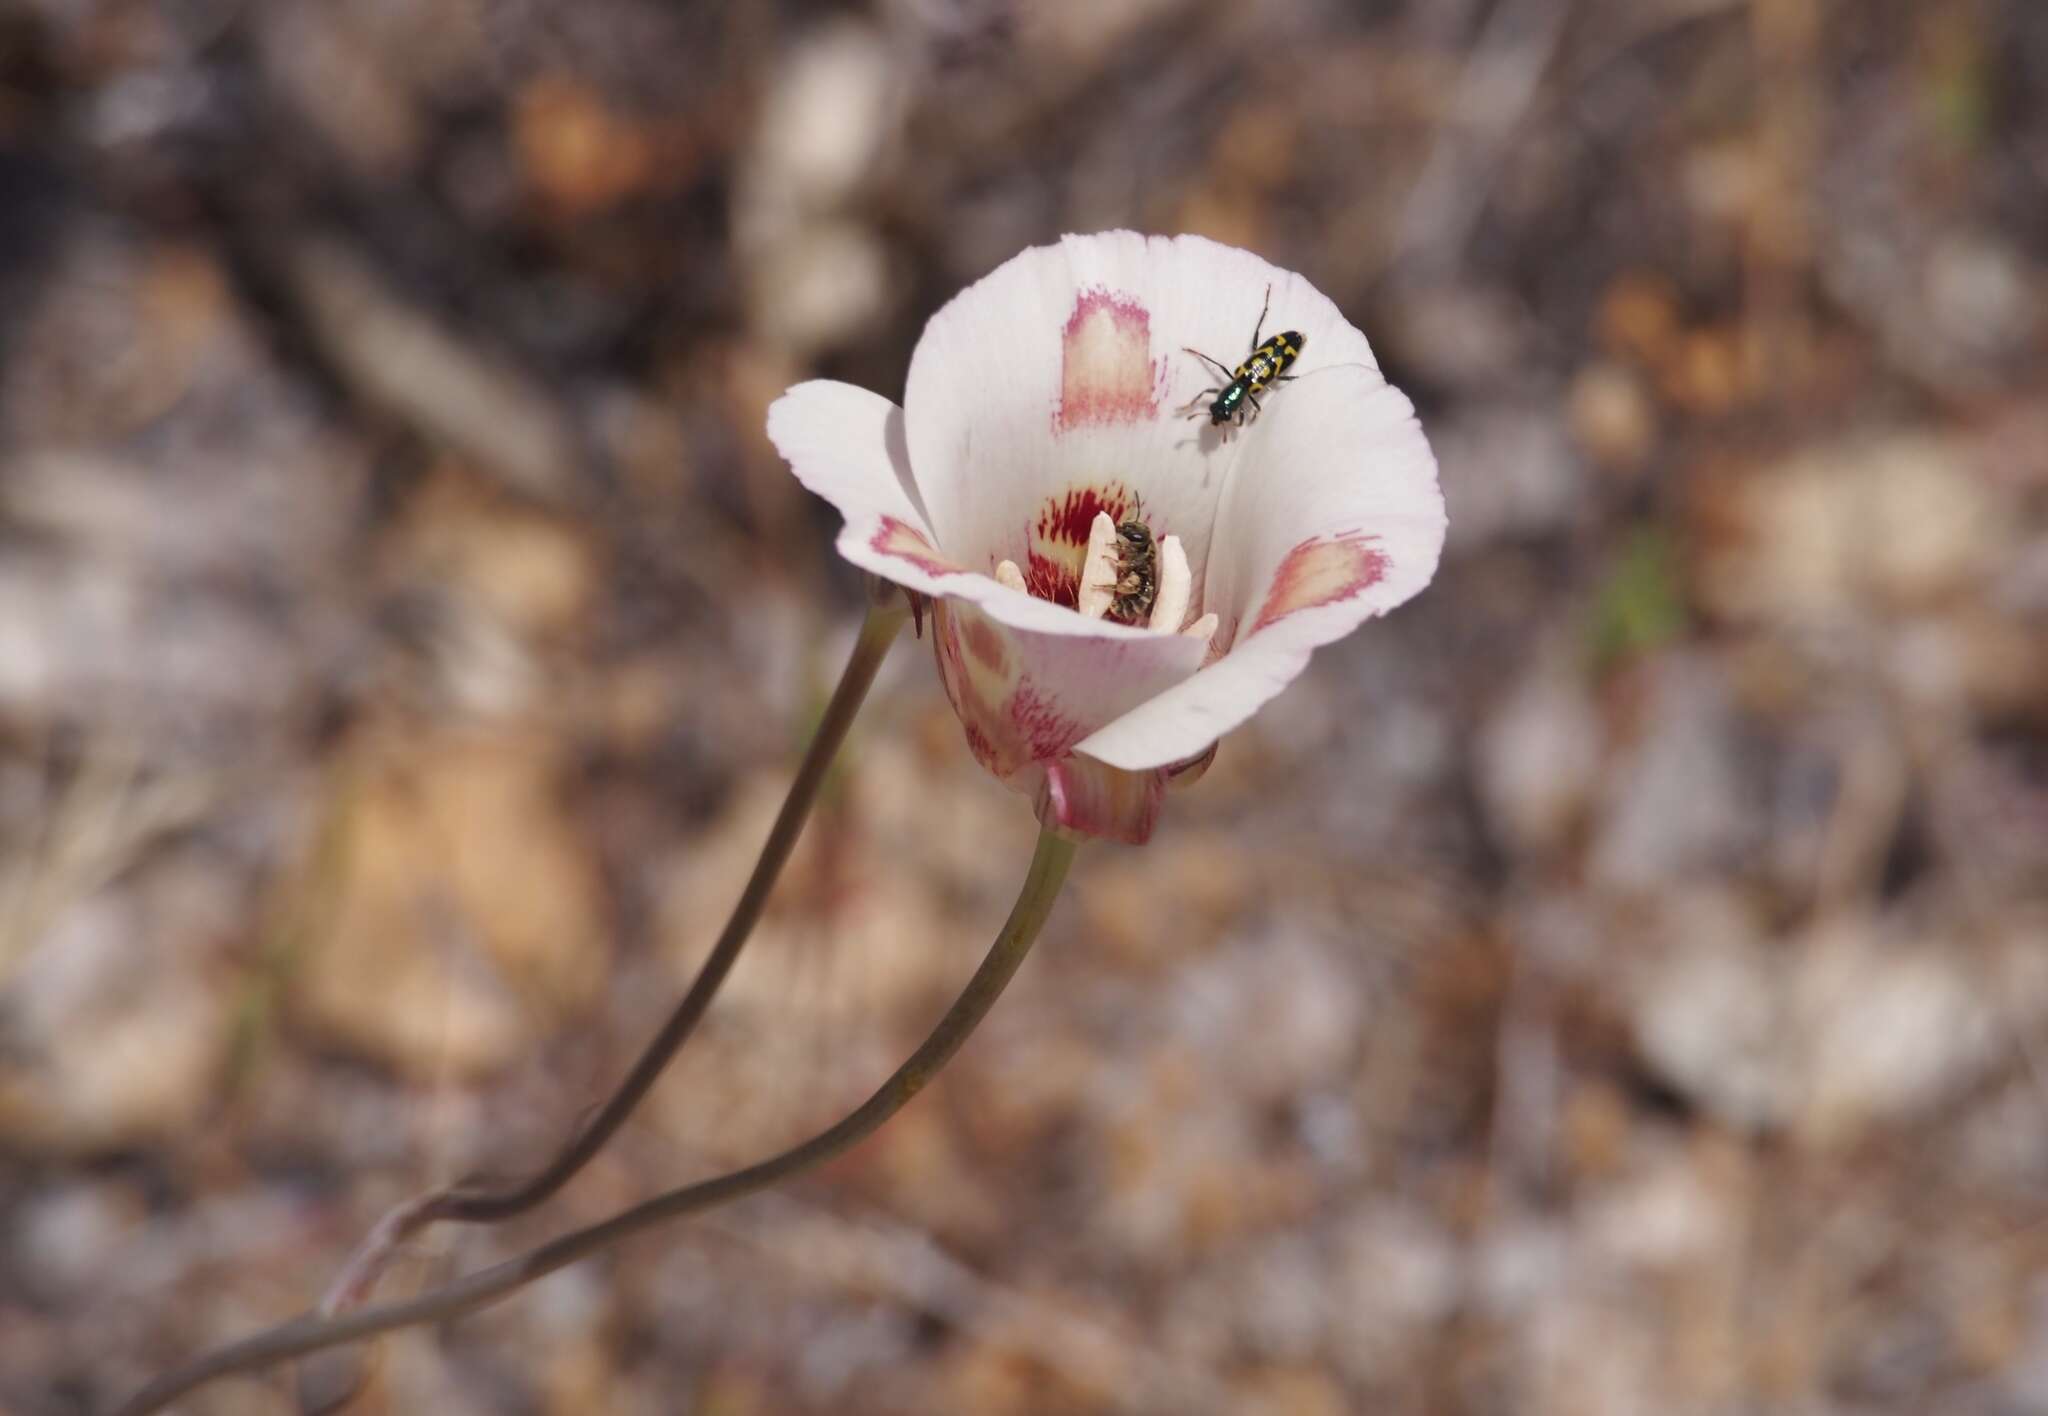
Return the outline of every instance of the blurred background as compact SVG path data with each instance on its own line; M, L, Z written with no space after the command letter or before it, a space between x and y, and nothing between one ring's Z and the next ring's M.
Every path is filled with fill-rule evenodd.
M761 431L770 398L817 372L897 395L923 320L964 283L1063 230L1201 231L1304 273L1365 329L1436 445L1453 523L1442 571L1419 600L1328 651L1171 806L1151 846L1089 849L1037 955L959 1062L883 1134L822 1175L584 1264L450 1329L388 1339L359 1412L1946 1413L2048 1411L2048 7L2025 0L890 0L851 5L600 0L15 0L0 10L0 1411L88 1412L172 1361L303 1308L386 1205L464 1173L521 1171L588 1112L663 1016L733 900L851 640L860 588ZM636 1122L562 1198L505 1229L437 1232L386 1283L404 1293L807 1133L860 1097L911 1047L979 958L1023 872L1031 813L971 763L922 643L896 650L764 927L708 1021ZM209 1388L187 1412L290 1410L274 1378Z

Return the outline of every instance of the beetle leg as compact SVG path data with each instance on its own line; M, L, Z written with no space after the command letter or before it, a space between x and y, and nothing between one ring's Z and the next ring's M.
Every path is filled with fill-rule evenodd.
M1193 354L1204 361L1223 375L1227 382L1233 377L1232 371L1210 356L1192 348L1183 346L1183 351Z
M1256 350L1260 343L1264 319L1270 306L1271 283L1266 286L1264 302L1255 328L1250 347Z

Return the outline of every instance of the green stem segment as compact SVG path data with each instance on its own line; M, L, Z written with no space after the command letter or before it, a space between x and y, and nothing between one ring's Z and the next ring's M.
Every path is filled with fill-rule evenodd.
M723 930L684 997L609 1098L540 1172L511 1186L462 1183L411 1199L383 1216L338 1275L320 1305L324 1314L344 1311L365 1301L399 1248L427 1225L439 1222L497 1223L537 1206L558 1192L611 1138L648 1092L701 1020L751 934L811 812L831 766L887 654L910 613L903 594L873 597L848 664L827 706L748 881Z
M682 1000L605 1105L543 1171L513 1189L464 1186L451 1190L426 1218L474 1222L500 1222L553 1196L604 1145L648 1091L704 1015L758 921L812 809L829 770L887 654L909 614L900 594L886 605L869 609L842 679L827 706L747 884L726 925Z
M657 1224L745 1196L820 1166L865 1139L913 1098L957 1051L1011 980L1038 935L1066 878L1077 843L1042 832L1022 890L1000 934L971 980L926 1040L865 1103L829 1129L767 1161L665 1193L596 1225L566 1235L523 1255L410 1299L328 1317L309 1315L220 1349L154 1381L117 1410L116 1416L145 1416L208 1381L407 1326L450 1319L499 1300L531 1282Z

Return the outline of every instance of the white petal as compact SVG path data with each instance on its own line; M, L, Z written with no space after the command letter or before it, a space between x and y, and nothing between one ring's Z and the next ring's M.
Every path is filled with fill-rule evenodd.
M1026 593L1026 585L1022 572L1014 561L1004 560L997 564L993 577L1004 587L1022 593Z
M794 386L769 408L767 433L805 487L834 505L846 520L836 547L849 561L898 584L936 596L952 596L986 605L1007 624L1045 634L1128 640L1145 638L1148 630L1081 618L1070 610L996 581L997 562L962 563L934 536L909 468L902 412L880 396L851 385L820 380Z
M1168 535L1158 542L1155 598L1149 628L1170 632L1178 631L1186 617L1192 590L1192 577L1187 558L1179 536Z
M1069 756L1079 741L1193 674L1204 658L1204 645L1180 636L1134 631L1120 638L1052 635L1014 628L982 607L954 598L935 602L933 644L944 687L962 721L971 750L985 768L1020 791L1036 790L1028 770Z
M1294 330L1304 337L1297 374L1347 362L1377 373L1370 348L1330 301L1301 279L1253 255L1197 237L1159 238L1116 231L1025 251L961 294L932 317L912 359L905 402L907 448L938 544L971 569L1015 559L1042 595L1053 577L1071 604L1088 526L1098 510L1120 519L1138 508L1157 533L1181 537L1198 592L1205 578L1212 524L1232 468L1311 380L1268 390L1266 419L1225 439L1202 418L1185 418L1176 410L1218 377L1181 345L1191 345L1232 366L1246 357L1268 287L1272 300L1261 333ZM1002 605L989 601L990 612L1010 618Z
M837 546L846 559L885 578L930 593L940 593L939 578L962 570L939 552L910 474L901 411L883 397L852 385L822 380L795 385L768 409L767 434L802 484L832 504L845 520Z
M1116 524L1106 513L1098 512L1093 520L1081 571L1075 609L1085 618L1100 620L1105 615L1112 601L1119 576L1119 560Z
M1220 623L1219 617L1214 611L1205 613L1192 623L1180 631L1183 636L1201 641L1206 648L1214 638Z
M1433 459L1406 398L1366 370L1333 370L1282 389L1283 407L1243 433L1243 454L1220 510L1203 607L1221 616L1219 641L1228 649L1216 662L1078 744L1077 750L1125 770L1162 766L1194 755L1249 716L1303 670L1313 650L1416 594L1432 578L1446 525Z

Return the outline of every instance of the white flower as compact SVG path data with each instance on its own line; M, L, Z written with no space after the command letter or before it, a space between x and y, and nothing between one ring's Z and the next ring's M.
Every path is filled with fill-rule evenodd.
M931 319L912 359L904 408L845 383L816 381L795 386L769 410L768 434L804 484L845 516L837 547L851 562L933 600L934 643L943 681L978 761L1033 799L1047 827L1140 843L1151 834L1168 777L1206 764L1215 743L1300 674L1314 650L1416 594L1434 574L1446 524L1432 456L1407 399L1383 380L1365 337L1301 277L1208 239L1112 232L1025 251L958 296ZM1296 380L1260 392L1263 414L1245 426L1212 426L1200 395L1223 381L1185 345L1235 367L1244 358L1270 290L1264 334L1300 333ZM1117 526L1135 519L1155 533L1155 594L1144 622L1104 586L1118 574Z

